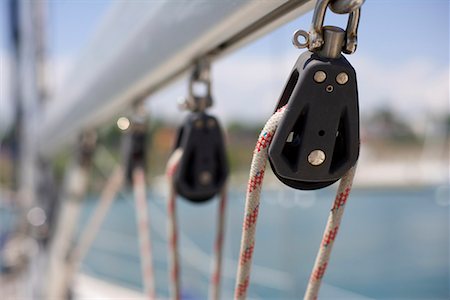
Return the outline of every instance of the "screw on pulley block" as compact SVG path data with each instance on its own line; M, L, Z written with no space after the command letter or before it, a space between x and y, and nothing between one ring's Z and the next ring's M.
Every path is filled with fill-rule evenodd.
M325 161L326 157L325 153L321 150L313 150L308 156L308 162L312 165L316 166L320 165Z
M321 83L325 81L326 77L327 77L325 72L321 70L320 70L316 72L315 72L314 76L314 80L318 83Z
M347 74L344 72L339 73L336 77L336 81L337 83L342 85L347 83L349 78Z

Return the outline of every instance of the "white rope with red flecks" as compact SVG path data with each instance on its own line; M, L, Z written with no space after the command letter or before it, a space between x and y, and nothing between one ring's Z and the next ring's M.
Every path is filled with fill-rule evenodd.
M171 156L167 164L166 172L170 186L169 190L168 205L168 217L169 221L168 226L169 243L170 287L171 299L180 300L180 290L181 286L180 279L180 271L178 247L178 233L176 209L176 192L173 183L173 176L184 151L180 149L176 149ZM214 246L214 251L215 255L213 261L213 269L210 281L209 299L216 300L220 298L220 283L222 268L223 245L225 228L226 204L227 200L226 185L223 186L220 196L220 199L217 226L216 238Z
M356 169L356 164L341 178L334 202L329 215L319 251L316 258L312 273L309 280L304 299L313 300L317 299L321 282L326 270L330 257L333 245L339 230L339 228L346 204L351 188Z
M246 299L250 278L252 260L255 243L256 224L260 205L260 199L261 191L268 155L268 148L280 121L283 117L286 109L286 105L275 112L265 125L258 139L253 156L247 190L240 254L235 290L235 299ZM332 247L337 234L346 203L351 187L355 171L353 166L341 180L333 206L330 213L324 235L308 285L304 298L310 300L317 299L321 281L324 275L330 256Z
M225 223L226 212L227 196L227 188L225 183L220 194L219 211L219 217L217 221L216 238L214 246L214 250L215 256L213 260L212 274L210 282L210 286L209 299L216 300L220 299L220 288L222 269L223 245L224 241Z

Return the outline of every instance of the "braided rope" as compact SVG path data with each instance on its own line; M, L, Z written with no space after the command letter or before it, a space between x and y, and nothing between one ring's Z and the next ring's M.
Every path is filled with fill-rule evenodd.
M217 300L220 299L220 282L222 269L223 246L225 227L226 207L227 201L227 197L226 186L224 185L221 192L218 212L219 216L217 224L216 241L215 240L214 250L215 256L213 260L213 270L210 282L210 294L209 299Z
M239 259L239 263L235 289L235 299L239 300L246 299L250 278L251 267L255 242L256 226L260 204L261 189L268 157L268 148L280 121L283 117L285 112L286 105L275 112L266 124L261 132L254 150L247 189L244 220ZM329 260L333 243L336 237L344 209L344 205L348 197L355 170L354 166L341 180L336 199L333 205L326 228L323 241L317 257L315 265L309 282L305 299L317 299L319 288Z
M264 127L259 137L254 151L251 165L245 205L245 212L240 251L240 255L235 292L235 299L245 299L249 284L252 259L255 241L256 224L259 210L261 189L265 171L268 155L268 149L274 133L280 121L284 115L285 106L273 114Z
M178 253L178 231L176 209L176 193L173 181L173 177L179 162L184 152L180 149L176 149L169 159L167 165L166 172L170 185L168 201L168 217L169 221L168 226L169 243L170 285L170 291L172 299L179 300L180 298L180 289L181 285L180 280L179 251ZM213 269L210 282L210 299L216 300L220 298L220 281L222 268L223 245L225 226L225 221L227 197L225 184L221 191L219 207L219 216L217 224L216 240L214 248Z
M306 300L313 300L317 299L321 282L326 270L330 257L333 245L337 235L346 204L351 188L356 169L354 165L341 180L327 222L323 237L308 284L304 298Z
M155 287L153 267L152 250L150 232L150 226L146 193L145 171L140 167L136 167L133 171L133 189L135 201L136 217L137 226L141 261L141 268L145 292L149 299L155 299Z
M176 212L176 193L172 178L176 170L178 164L182 156L183 152L181 149L176 149L169 159L167 164L166 173L168 178L169 186L168 209L168 218L169 254L169 270L170 293L173 300L180 300L179 256L178 249L178 232Z

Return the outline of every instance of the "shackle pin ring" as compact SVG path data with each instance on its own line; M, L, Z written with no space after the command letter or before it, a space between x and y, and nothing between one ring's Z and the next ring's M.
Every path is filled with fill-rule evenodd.
M296 48L301 49L309 47L309 43L310 39L309 37L309 33L304 30L300 30L302 29L298 30L294 33L292 41L293 44ZM303 37L305 41L305 42L301 43L299 39L301 37Z

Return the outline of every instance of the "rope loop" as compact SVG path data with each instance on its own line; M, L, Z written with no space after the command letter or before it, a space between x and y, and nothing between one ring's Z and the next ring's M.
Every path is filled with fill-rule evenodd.
M167 203L168 211L168 231L169 253L169 279L171 299L179 300L181 296L181 288L178 237L179 237L177 220L176 203L177 194L174 182L174 176L184 153L181 148L177 148L169 158L166 169L166 173L170 187L169 188L169 194ZM226 183L221 188L216 234L214 249L215 254L212 263L212 272L210 280L210 284L209 299L218 300L220 297L220 285L222 270L223 244L224 240L226 209L227 200Z
M268 156L268 149L271 143L276 130L286 111L286 105L276 111L267 122L260 134L254 150L253 155L247 189L243 227L237 276L235 288L235 300L242 300L246 298L250 280L251 267L255 246L255 237L257 220L260 207L260 202L261 192ZM356 166L353 166L341 180L334 203L330 212L323 238L304 298L310 300L317 298L321 282L326 270L330 256L333 244L337 235L343 213L350 191L355 171Z

